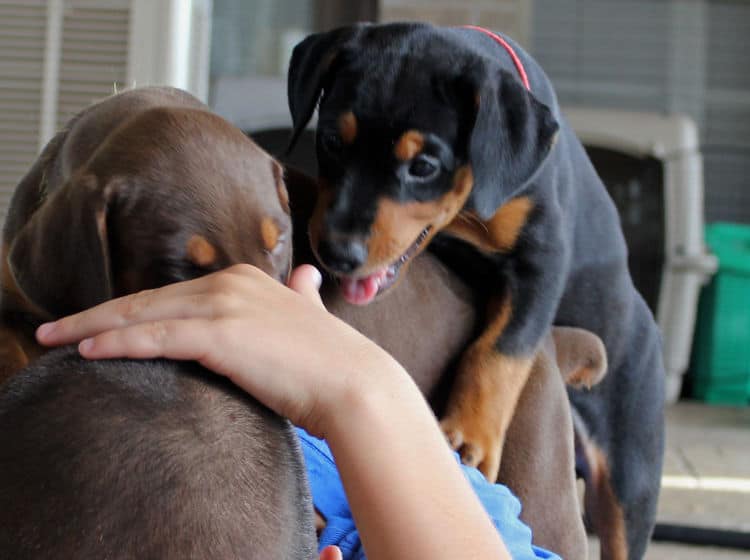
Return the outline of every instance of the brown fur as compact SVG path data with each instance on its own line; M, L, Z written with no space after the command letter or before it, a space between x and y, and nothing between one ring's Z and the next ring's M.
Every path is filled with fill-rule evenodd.
M34 360L42 350L32 339L37 323L117 295L199 275L238 262L250 262L281 280L290 268L291 246L278 246L290 226L281 167L235 128L211 113L189 95L172 89L150 88L123 93L83 111L54 139L15 191L4 233L0 341L0 355L14 354L12 362L2 361L8 375L31 360L30 366L0 386L0 417L5 428L0 443L0 558L72 557L91 558L312 558L315 547L312 510L299 448L290 425L227 382L188 362L107 360L84 361L72 347L52 351ZM273 222L273 251L261 232L264 219Z
M50 142L14 192L3 231L2 292L0 299L1 352L19 358L0 365L0 380L8 376L43 350L35 344L34 330L42 321L79 311L113 297L201 275L239 262L252 262L280 280L286 277L290 255L289 245L270 254L257 227L255 233L243 224L260 222L263 216L272 218L280 229L290 227L280 166L236 128L210 112L190 94L168 88L142 88L112 96L82 111ZM197 248L188 242L197 235L206 241Z
M289 203L289 195L283 179L283 170L280 165L273 165L273 174L276 186L277 195L283 211L288 215L291 213Z
M311 502L298 442L290 425L226 380L190 362L130 360L83 360L73 346L50 352L2 385L0 396L0 557L9 559L68 558L124 560L134 558L180 559L197 558L264 560L274 558L317 559Z

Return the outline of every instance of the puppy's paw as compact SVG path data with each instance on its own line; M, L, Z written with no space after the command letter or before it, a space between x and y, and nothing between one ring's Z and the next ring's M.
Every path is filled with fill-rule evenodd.
M491 482L496 482L500 465L503 439L501 435L488 430L488 426L474 420L469 420L462 418L457 414L449 414L440 423L441 428L451 448L459 453L462 463L468 466L476 468Z

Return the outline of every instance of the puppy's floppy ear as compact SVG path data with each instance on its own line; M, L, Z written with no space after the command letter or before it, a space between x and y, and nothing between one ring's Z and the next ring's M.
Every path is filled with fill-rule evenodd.
M109 201L120 180L115 179L106 185L100 185L95 175L86 174L75 177L48 198L16 235L11 244L8 257L9 269L18 287L31 303L53 318L80 311L111 298L113 294L107 231L107 214Z
M288 95L288 101L293 123L293 133L286 152L292 151L300 135L311 118L316 107L321 93L330 81L334 60L340 45L355 35L364 24L344 27L321 33L312 34L295 46L289 65L287 89Z
M599 337L591 332L580 328L555 326L552 330L552 335L555 345L557 363L565 383L573 386L590 388L603 378L607 369L607 361L606 350L603 343Z
M474 89L475 101L478 105L469 145L469 157L475 184L467 205L483 219L488 220L508 198L531 178L547 156L559 127L550 109L535 98L516 77L507 71L482 64L468 72Z

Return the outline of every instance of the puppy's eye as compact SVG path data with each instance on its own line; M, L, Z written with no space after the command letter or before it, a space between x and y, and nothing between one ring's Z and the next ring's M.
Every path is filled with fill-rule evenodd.
M413 177L422 180L430 179L438 172L439 168L438 162L433 158L425 155L421 155L413 159L409 167L409 174Z
M286 235L282 233L279 237L274 247L268 251L269 254L275 256L281 253L285 245L287 240Z
M264 252L268 255L275 256L281 252L287 240L287 234L283 227L280 226L278 221L268 215L261 220L260 227L260 235Z

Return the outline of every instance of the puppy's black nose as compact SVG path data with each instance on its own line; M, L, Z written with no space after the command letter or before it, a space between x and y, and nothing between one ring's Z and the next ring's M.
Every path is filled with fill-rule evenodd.
M333 271L345 274L351 273L365 263L367 259L367 251L366 247L363 243L356 241L330 241L325 239L320 241L318 249L318 255L325 265Z

